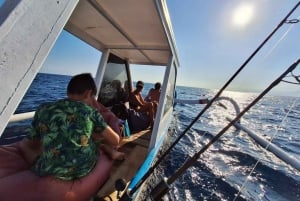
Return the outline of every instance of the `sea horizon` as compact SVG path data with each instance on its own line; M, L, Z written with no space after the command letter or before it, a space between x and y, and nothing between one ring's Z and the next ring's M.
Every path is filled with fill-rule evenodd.
M289 92L288 94L284 94L284 92L280 92L276 91L274 92L271 90L267 95L283 97L293 97L298 98L300 97L300 94L296 92L292 94ZM214 91L217 93L223 86L219 86L221 87L219 89L213 88L206 88L199 86L180 85L179 85L176 85L176 87L196 88L202 89L206 89ZM229 88L224 91L232 92L243 93L259 94L263 91L258 91L244 90L246 91L234 90ZM37 73L44 74L48 74L52 75L65 76L71 77L74 75L62 74L47 72L39 72ZM144 82L150 85L153 85L157 82L149 82L146 81ZM139 79L135 80L134 79L133 83L136 83L138 80ZM299 95L295 95L295 94L299 94Z

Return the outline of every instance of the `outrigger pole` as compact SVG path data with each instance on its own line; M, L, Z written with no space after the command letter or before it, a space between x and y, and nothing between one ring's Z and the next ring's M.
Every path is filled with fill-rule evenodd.
M186 161L173 175L168 178L164 178L151 192L151 196L152 200L161 200L162 196L163 196L168 192L170 184L171 184L180 176L191 166L195 163L202 153L203 153L215 142L233 125L253 106L266 94L274 87L281 82L281 81L285 76L296 68L300 62L300 57L296 62L292 64L289 68L272 83L254 100L237 116L226 126L214 137L199 151Z
M154 171L155 169L165 157L179 141L195 123L220 95L235 78L252 59L265 44L276 32L284 23L289 22L287 19L288 19L291 14L295 11L300 4L300 0L291 10L282 20L277 26L266 38L258 47L249 57L239 68L233 75L218 92L206 105L195 118L170 146L162 155L156 162L154 165L149 168L149 169L140 180L132 189L128 189L122 196L119 200L124 201L131 201L134 194L138 189L145 181Z
M281 148L272 143L272 142L265 139L259 135L248 129L237 122L233 124L237 129L241 129L242 130L246 133L260 145L268 151L274 154L283 161L300 171L300 162L298 159L291 155L286 152ZM227 118L228 121L232 121L231 119Z

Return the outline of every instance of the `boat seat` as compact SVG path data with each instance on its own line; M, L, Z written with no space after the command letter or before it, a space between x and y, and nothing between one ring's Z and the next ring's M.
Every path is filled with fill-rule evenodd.
M10 145L0 146L0 201L74 201L86 201L94 197L99 189L106 181L110 175L110 171L112 167L113 161L108 158L104 153L100 152L99 159L95 167L88 175L81 179L73 181L64 181L56 179L52 176L42 177L36 176L30 169L29 165L23 158L19 146L19 142Z

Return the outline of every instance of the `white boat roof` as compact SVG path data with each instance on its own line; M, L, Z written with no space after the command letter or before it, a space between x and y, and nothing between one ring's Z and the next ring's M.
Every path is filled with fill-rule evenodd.
M135 64L156 65L167 65L172 54L178 67L179 65L174 36L165 0L104 0L80 0L65 27L65 29L98 50L103 51L110 48L111 53L129 61L129 63Z
M6 1L0 7L0 51L1 59L0 66L1 70L0 77L1 82L0 87L2 94L0 98L0 136L17 107L46 58L63 28L93 47L103 52L110 52L116 55L132 64L139 64L165 66L174 65L176 69L179 65L175 41L170 19L165 0L65 0L55 1L15 0L13 1Z

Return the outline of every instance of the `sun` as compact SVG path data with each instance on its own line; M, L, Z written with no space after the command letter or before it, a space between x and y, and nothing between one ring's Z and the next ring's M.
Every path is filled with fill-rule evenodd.
M253 19L254 15L254 7L252 4L248 3L244 3L239 5L235 8L235 9L232 16L232 24L237 27L244 27L248 25Z

